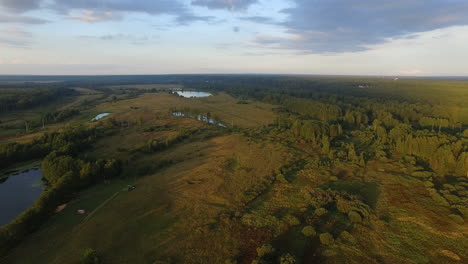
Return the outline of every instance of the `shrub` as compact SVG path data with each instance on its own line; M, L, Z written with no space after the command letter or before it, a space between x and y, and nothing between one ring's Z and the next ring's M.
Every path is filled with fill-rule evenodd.
M435 186L434 185L431 181L425 181L424 184L427 188L431 188Z
M283 219L287 224L291 226L295 226L300 224L300 221L295 217L291 215L286 215Z
M296 260L291 254L287 253L283 255L282 255L280 259L280 264L295 264L296 262Z
M339 239L343 242L347 242L351 244L355 244L356 242L356 241L355 237L348 232L346 231L344 231L340 234Z
M258 257L262 257L266 255L270 254L274 252L274 248L269 244L264 244L264 245L256 249Z
M334 239L332 235L328 233L324 233L320 234L319 238L321 243L325 245L332 245L334 243Z
M348 216L349 220L353 223L358 223L362 222L362 218L360 214L358 212L354 211L350 211L348 214Z
M435 189L428 189L429 192L432 199L439 204L445 206L449 206L449 204L446 199L439 194L438 193Z
M280 173L276 175L276 180L282 183L289 183L286 179L283 174Z
M234 172L239 168L239 159L236 157L235 156L227 158L225 162L225 166L226 170L233 173Z
M454 214L450 214L449 217L450 218L455 222L458 224L463 225L464 223L464 222L463 218L459 215Z
M316 235L316 233L315 229L311 226L306 226L301 230L303 231L301 231L303 235L307 237L311 237Z
M321 216L327 213L328 212L327 209L323 208L317 208L314 212L314 214L320 217Z
M100 257L97 252L93 249L86 249L82 255L81 262L83 264L101 264L102 262Z

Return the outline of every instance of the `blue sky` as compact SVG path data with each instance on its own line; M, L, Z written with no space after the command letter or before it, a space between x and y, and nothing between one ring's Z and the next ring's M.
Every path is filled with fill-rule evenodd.
M462 0L219 0L0 0L0 74L155 74L178 73L259 73L326 74L422 76L440 75L459 76L468 76L468 0Z

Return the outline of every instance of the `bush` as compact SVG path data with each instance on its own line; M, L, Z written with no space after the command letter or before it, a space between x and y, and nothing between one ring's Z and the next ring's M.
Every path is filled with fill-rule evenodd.
M231 157L227 158L225 162L225 166L226 170L232 173L236 171L239 167L239 160L238 158L233 156L234 157Z
M282 183L289 183L286 179L283 174L280 173L276 175L276 180Z
M256 249L258 257L262 257L266 255L270 254L274 252L274 248L269 244L264 244L263 246Z
M438 193L435 189L428 189L429 192L432 199L437 203L444 206L448 206L450 205L444 197L439 194Z
M316 233L315 229L311 226L306 226L301 230L303 231L301 231L303 235L307 237L311 237L316 235Z
M351 244L355 244L356 242L356 240L353 235L352 235L348 232L346 231L344 231L340 234L339 239L343 242L347 242Z
M327 213L328 212L327 209L323 208L317 208L314 212L314 214L320 217L321 216Z
M291 226L295 226L300 224L300 221L295 217L291 215L286 215L283 219L287 224Z
M325 245L332 245L334 243L334 239L332 235L328 233L324 233L320 234L319 238L321 243Z
M349 220L353 223L358 223L362 222L362 218L360 214L358 212L354 211L350 211L348 214L348 216Z
M463 218L459 215L454 214L450 214L449 217L451 219L455 222L460 225L463 225L464 223L464 222Z
M83 252L81 260L81 264L101 264L102 262L100 257L97 252L93 249L87 249Z
M287 253L283 255L282 255L280 259L280 264L295 264L296 262L296 260L291 254Z

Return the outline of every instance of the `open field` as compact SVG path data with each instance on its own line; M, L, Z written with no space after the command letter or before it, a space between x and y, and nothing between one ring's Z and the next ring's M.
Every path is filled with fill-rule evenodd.
M106 112L112 113L117 118L121 118L131 120L136 120L141 119L145 122L155 120L159 114L169 114L171 108L175 108L179 109L188 108L200 110L201 114L210 112L212 116L218 116L222 123L231 126L233 125L246 128L271 124L275 120L275 115L272 111L275 106L258 102L253 102L250 104L237 104L238 100L228 95L223 93L213 96L202 98L185 98L174 95L163 93L156 94L145 94L134 99L123 100L115 102L106 102L98 105L96 108L92 109L92 113L95 114ZM131 109L131 107L137 107L138 109Z

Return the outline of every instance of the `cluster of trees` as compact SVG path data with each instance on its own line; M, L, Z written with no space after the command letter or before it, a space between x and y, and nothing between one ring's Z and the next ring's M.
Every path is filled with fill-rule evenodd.
M95 162L89 162L53 151L45 158L42 164L42 171L48 187L35 202L32 206L7 225L0 227L0 252L5 252L19 242L28 234L36 230L53 215L58 206L72 198L74 193L79 190L86 187L95 182L103 179L107 179L118 176L122 169L122 165L120 161L114 160L99 160Z
M65 121L70 118L79 114L81 112L77 109L70 108L62 110L44 113L41 119L42 119L42 125L49 124L57 123Z
M73 89L65 88L31 88L29 89L0 89L0 112L4 112L22 110L27 109L41 105L47 104L64 96L68 96L76 93Z
M86 128L81 126L79 127L69 127L60 132L47 133L29 143L24 144L12 143L4 144L0 145L0 170L18 162L22 162L30 160L42 158L52 151L56 151L60 153L71 155L75 155L81 151L89 147L93 141L104 134L103 130L97 127L91 128Z
M413 156L423 168L440 176L464 176L468 174L468 146L463 129L468 128L468 116L462 114L467 110L463 103L460 85L454 82L455 89L450 87L450 83L430 81L423 82L429 87L435 87L430 96L423 88L420 82L408 81L401 85L394 86L386 80L365 82L368 89L356 89L356 80L323 78L289 78L277 76L270 78L257 77L250 83L247 77L236 80L225 78L198 86L209 89L215 86L240 98L251 98L281 105L276 125L279 130L289 132L292 139L309 142L311 147L332 158L341 158L360 165L364 165L369 158L398 158L404 156ZM458 98L450 98L446 96L432 96L438 93L436 88L447 87L447 93L458 94ZM248 86L239 86L244 83Z

